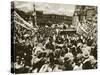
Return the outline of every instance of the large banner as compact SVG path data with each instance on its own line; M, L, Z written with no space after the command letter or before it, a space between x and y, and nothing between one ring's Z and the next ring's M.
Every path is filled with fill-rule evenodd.
M20 17L16 11L14 11L14 22L18 24L19 25L20 25L25 28L29 29L33 28L33 26L27 22L21 17Z

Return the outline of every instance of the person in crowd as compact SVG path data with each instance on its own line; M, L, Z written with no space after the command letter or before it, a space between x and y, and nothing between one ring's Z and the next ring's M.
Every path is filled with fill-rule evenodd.
M69 70L73 70L74 60L73 54L71 53L67 53L66 55L65 53L64 60L64 71Z
M16 62L14 64L15 72L18 73L23 73L24 71L24 67L25 63L23 62L23 58L19 57L21 56L16 56Z
M48 43L46 45L46 49L49 49L54 51L54 46L53 41L53 37L50 37Z

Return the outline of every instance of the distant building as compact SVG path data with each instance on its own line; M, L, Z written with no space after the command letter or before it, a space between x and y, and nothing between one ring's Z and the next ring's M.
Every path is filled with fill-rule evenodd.
M87 33L87 35L91 35L89 36L93 35L91 36L95 35L95 34L97 31L97 26L96 28L97 24L97 7L95 6L85 6L77 5L75 11L73 15L73 22L72 20L73 24L72 25L77 28L78 28L78 24L80 24L84 29ZM80 28L79 27L79 29L80 29ZM78 31L78 33L79 33L79 32ZM82 32L82 34L83 34L83 33Z
M44 14L43 11L36 11L36 20L38 24L38 25L43 24L62 24L62 23L70 25L72 24L72 16L61 15L57 14ZM17 8L16 12L19 12L17 13L27 21L31 20L30 19L30 17L32 17L33 23L34 25L35 18L34 20L34 15L32 15L34 12L23 13L23 11L19 11ZM21 12L21 13L20 14L20 12Z
M45 24L43 25L48 24L62 24L62 23L70 25L72 24L72 18L73 17L64 15L52 14L45 14L41 11L36 11L36 13L37 21L38 25ZM33 16L32 15L32 17L33 17ZM33 21L34 21L34 20L33 19Z
M44 21L46 22L50 22L54 24L62 24L62 23L70 25L72 24L72 17L70 16L63 15L51 14L44 14Z

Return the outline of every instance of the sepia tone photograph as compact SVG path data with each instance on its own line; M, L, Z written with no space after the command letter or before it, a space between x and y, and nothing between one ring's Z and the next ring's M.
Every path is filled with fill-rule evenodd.
M97 10L97 6L83 5L62 4L55 3L37 2L30 2L18 1L14 1L12 2L11 3L11 73L19 74L24 73L29 73L54 72L71 71L84 70L97 69L98 67L98 60L97 53L98 55L97 44L97 18L98 14Z

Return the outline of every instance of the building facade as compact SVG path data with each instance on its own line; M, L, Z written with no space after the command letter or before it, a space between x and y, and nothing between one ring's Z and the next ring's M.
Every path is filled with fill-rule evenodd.
M83 26L84 31L88 32L85 34L92 36L96 36L97 28L97 7L95 6L83 6L77 5L73 16L73 24L71 24L75 27L76 27L77 30L79 23L82 28ZM80 29L79 27L78 31ZM79 33L79 32L80 31L76 32ZM84 32L81 33L84 34Z

